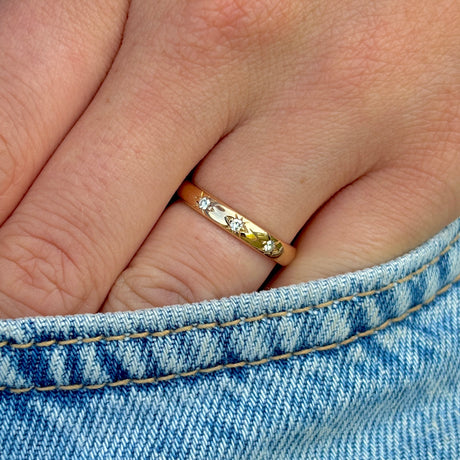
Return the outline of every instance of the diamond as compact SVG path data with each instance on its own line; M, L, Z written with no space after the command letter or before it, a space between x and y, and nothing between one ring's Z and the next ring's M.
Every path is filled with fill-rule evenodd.
M202 197L198 202L198 206L200 209L204 211L208 209L211 204L211 200L207 197Z
M233 232L237 233L243 228L243 224L244 225L242 220L238 218L233 218L229 223L230 228Z
M264 252L269 253L271 253L275 248L275 244L273 240L269 240L264 244L263 248Z

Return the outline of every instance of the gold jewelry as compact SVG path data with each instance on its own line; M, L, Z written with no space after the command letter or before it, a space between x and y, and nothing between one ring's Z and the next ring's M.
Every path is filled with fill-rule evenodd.
M242 241L258 252L270 258L274 261L281 265L288 265L295 257L295 248L275 237L250 220L244 217L233 209L209 193L199 188L188 181L184 181L178 190L178 195L193 209L218 226Z

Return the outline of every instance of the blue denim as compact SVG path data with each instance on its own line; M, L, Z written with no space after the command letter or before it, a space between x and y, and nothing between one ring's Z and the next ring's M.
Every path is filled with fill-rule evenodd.
M391 262L365 270L302 284L187 305L123 313L31 318L0 321L0 459L9 459L431 459L460 459L460 218L417 249Z

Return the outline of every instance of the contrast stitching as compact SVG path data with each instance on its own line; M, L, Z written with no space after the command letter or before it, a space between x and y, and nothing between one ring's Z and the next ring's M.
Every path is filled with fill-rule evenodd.
M298 314L307 312L313 310L324 308L336 303L351 300L357 297L365 297L386 291L397 285L408 281L417 275L422 273L430 267L439 261L440 257L450 251L455 243L460 237L460 231L450 242L447 247L429 262L410 274L387 285L379 289L354 294L321 303L316 305L303 307L298 309L282 311L273 313L267 313L247 318L240 318L223 323L213 322L203 324L182 326L176 329L167 329L155 332L146 331L135 333L129 333L111 336L105 336L101 335L93 337L83 338L76 338L58 341L54 339L40 342L33 341L23 344L12 343L7 341L0 342L0 348L7 346L16 349L27 349L33 347L49 347L54 345L61 346L90 343L105 341L116 341L136 339L141 339L149 337L163 337L193 330L223 328L234 326L244 323L256 322L262 320L286 316L290 314Z
M360 338L366 337L371 335L378 331L384 330L392 324L400 322L426 305L430 303L438 296L444 293L460 280L460 274L453 281L439 290L431 297L424 302L412 307L398 317L389 319L379 326L373 328L363 332L360 332L344 340L339 342L321 346L313 347L293 352L273 356L250 362L246 361L213 366L215 367L197 369L192 371L171 374L163 376L139 379L125 379L114 382L87 385L81 384L66 385L58 386L54 385L42 387L34 386L24 388L0 387L0 391L9 391L13 393L24 393L33 390L43 392L57 390L94 390L101 389L105 387L117 387L131 385L137 385L158 383L175 379L189 377L199 374L209 374L226 369L233 369L248 366L256 366L268 363L268 362L286 360L295 357L307 355L314 352L326 351L340 347L351 343Z

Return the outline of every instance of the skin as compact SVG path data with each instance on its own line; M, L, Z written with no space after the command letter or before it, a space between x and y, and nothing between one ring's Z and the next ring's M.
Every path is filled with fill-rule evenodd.
M6 318L134 309L197 301L325 277L382 263L418 246L460 214L460 5L457 1L289 0L195 0L119 1L4 0L0 1L0 285L0 316ZM180 184L190 173L195 183L208 190L285 241L294 241L298 257L283 270L196 214L181 201L170 202Z

